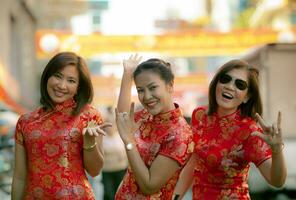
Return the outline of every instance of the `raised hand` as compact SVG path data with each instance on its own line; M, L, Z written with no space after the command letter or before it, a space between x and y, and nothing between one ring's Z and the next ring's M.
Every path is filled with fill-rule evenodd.
M106 127L110 127L113 125L110 123L104 123L100 125L97 125L94 121L90 121L87 126L87 127L83 129L82 134L84 136L92 136L96 137L100 135L106 135L106 132L102 129L108 128Z
M133 55L131 55L128 59L124 59L123 61L124 71L126 72L133 73L136 68L140 62L142 58L142 57L137 54Z
M124 143L128 143L133 141L134 139L134 135L135 131L139 128L140 123L136 123L134 119L134 103L132 102L131 104L130 113L124 112L118 112L117 108L115 108L116 122L118 131Z
M257 132L253 132L252 135L255 135L260 137L268 144L269 144L273 152L277 152L283 149L283 141L281 125L281 112L278 112L277 123L272 123L274 124L270 126L266 124L262 117L257 113L256 115L256 119L257 117L259 123L263 130L263 134L261 134Z
M106 135L106 132L102 129L109 127L113 126L112 125L111 123L104 123L100 125L96 125L98 124L94 121L90 121L87 126L82 130L82 134L84 139L84 144L87 146L91 145L95 143L96 145L95 138L104 135Z

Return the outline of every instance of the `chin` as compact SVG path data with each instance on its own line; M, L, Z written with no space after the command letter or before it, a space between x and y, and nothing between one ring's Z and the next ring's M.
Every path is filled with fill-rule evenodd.
M152 115L156 115L161 113L161 110L157 109L158 108L150 109L146 108L148 112Z

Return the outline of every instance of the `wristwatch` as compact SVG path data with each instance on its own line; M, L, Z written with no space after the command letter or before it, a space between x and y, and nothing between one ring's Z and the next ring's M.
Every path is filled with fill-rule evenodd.
M133 149L134 145L133 143L127 143L125 146L127 151L129 151Z

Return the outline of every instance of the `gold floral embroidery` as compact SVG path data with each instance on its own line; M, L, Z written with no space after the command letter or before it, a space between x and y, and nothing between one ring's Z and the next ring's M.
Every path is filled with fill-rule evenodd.
M58 145L50 144L45 144L46 151L47 155L51 157L56 155L58 153L59 147Z
M52 177L49 175L44 175L46 176L42 177L42 182L45 187L48 188L52 187L52 183L53 177Z
M187 153L192 153L194 149L195 145L196 144L192 141L191 141L188 146L187 151Z
M210 166L211 166L215 165L217 161L217 157L215 155L211 154L207 156L207 161Z
M59 159L59 162L60 166L67 167L69 166L69 162L67 158L63 156L62 155Z
M53 129L54 126L52 120L48 119L50 120L46 120L43 125L43 129L46 131L50 131L49 130Z

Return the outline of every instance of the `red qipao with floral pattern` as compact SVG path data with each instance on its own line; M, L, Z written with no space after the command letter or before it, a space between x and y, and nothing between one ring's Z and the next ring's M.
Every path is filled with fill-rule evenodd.
M61 104L56 105L54 109L50 111L45 111L42 107L31 113L27 114L21 116L16 126L16 131L15 138L17 143L24 146L26 150L28 173L26 187L25 199L29 200L34 199L43 199L84 200L95 199L83 166L83 142L82 129L87 126L88 121L94 120L99 124L103 123L100 114L93 108L89 105L85 106L78 115L74 116L70 114L75 106L75 102L71 99Z
M139 200L151 200L149 199L170 200L172 197L173 191L181 170L186 163L193 150L194 146L192 139L192 133L190 127L183 117L177 104L175 109L167 113L160 114L153 116L145 110L136 113L135 121L142 120L140 128L135 134L135 139L137 148L143 160L148 168L150 167L152 163L158 155L162 155L171 158L179 163L181 167L158 192L152 195L145 195L141 192L139 187L130 168L129 167L123 181L116 194L115 200L130 200L134 199ZM166 168L170 166L162 166Z
M257 136L251 136L252 132L257 131L262 132L254 120L248 117L246 118L242 117L239 110L232 114L226 116L220 117L216 114L209 116L206 113L206 108L201 107L194 110L192 116L192 128L194 136L195 146L195 152L197 156L197 164L194 173L194 180L192 188L193 195L193 199L198 200L208 200L229 199L233 200L240 199L250 199L247 180L251 161L258 167L262 162L271 157L271 151L269 147L262 139Z

